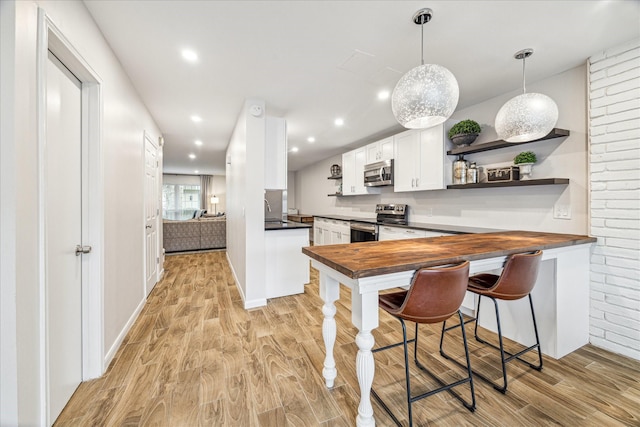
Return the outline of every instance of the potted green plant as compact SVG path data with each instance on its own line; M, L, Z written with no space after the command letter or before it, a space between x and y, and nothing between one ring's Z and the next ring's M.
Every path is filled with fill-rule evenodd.
M467 119L468 120L463 120L457 123L449 130L448 135L449 139L455 144L461 146L466 146L472 144L478 136L481 131L481 127L477 122L473 120Z
M530 151L525 151L518 154L514 159L514 164L519 167L520 180L527 180L531 178L533 164L537 162L537 158L534 152Z

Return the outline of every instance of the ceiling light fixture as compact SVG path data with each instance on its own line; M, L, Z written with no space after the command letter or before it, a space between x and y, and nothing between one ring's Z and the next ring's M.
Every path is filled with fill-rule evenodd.
M193 63L198 61L198 56L196 52L192 50L187 49L183 49L185 50L182 50L182 55L183 59L189 62Z
M199 173L199 170L194 170L194 173L197 174Z
M316 137L311 136L307 138L307 141L310 143L314 143L316 141L315 138Z
M334 123L336 126L340 126L344 125L344 120L341 118L336 118L334 122Z
M197 123L202 121L202 118L200 116L196 115L192 115L191 118L192 121Z
M196 155L192 153L188 155L189 158L193 160L194 159L196 158Z
M403 126L410 129L427 128L438 125L448 119L454 111L457 105L459 97L459 88L455 76L445 67L435 64L424 64L424 24L430 21L433 15L432 9L425 8L417 11L413 17L413 22L421 27L422 40L421 45L421 65L414 68L406 73L397 83L392 93L392 111L398 122Z
M298 152L299 151L298 147L292 147L290 151L294 153Z
M194 141L195 145L200 146L204 145L202 144L204 143L200 140L196 140Z
M379 92L378 92L377 96L379 100L385 100L389 98L390 94L391 93L387 90L383 90Z
M528 48L515 53L514 58L523 60L523 93L511 99L500 108L495 120L495 127L499 138L508 142L526 142L544 137L554 128L558 118L558 108L554 101L546 95L537 93L526 93L525 68L526 59L533 54L533 49Z

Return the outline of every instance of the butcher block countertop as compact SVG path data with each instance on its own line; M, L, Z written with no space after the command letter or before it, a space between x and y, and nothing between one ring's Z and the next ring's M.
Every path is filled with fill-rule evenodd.
M592 243L597 239L588 236L525 231L508 231L502 232L458 235L427 238L317 246L301 248L303 253L313 259L353 279L380 275L429 267L497 257L519 253Z

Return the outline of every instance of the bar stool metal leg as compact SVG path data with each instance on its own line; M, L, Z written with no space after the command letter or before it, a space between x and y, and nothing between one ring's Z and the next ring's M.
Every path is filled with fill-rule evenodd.
M532 298L530 294L528 295L533 323L536 343L516 353L510 353L504 349L503 339L498 305L497 300L490 296L485 295L493 301L495 309L499 345L497 346L481 338L478 334L478 320L480 312L481 300L483 295L479 295L476 313L476 317L465 322L461 321L459 324L446 328L446 321L443 326L440 343L440 354L444 357L457 363L462 366L458 361L452 358L444 352L443 347L444 336L447 331L460 327L465 324L475 322L474 333L475 339L479 342L500 351L500 355L503 383L502 385L497 384L493 381L477 371L473 371L474 374L485 381L491 383L495 389L505 394L507 390L508 384L506 369L506 364L512 360L516 359L526 364L530 367L538 371L542 370L543 364L537 325L533 307ZM538 358L538 364L533 364L521 358L522 355L537 348Z
M402 345L404 350L407 403L409 426L413 426L412 404L417 401L442 391L447 391L463 403L466 408L472 412L475 411L476 400L475 399L475 392L466 335L464 328L462 331L463 341L467 363L466 367L468 376L455 382L448 384L444 382L425 367L418 359L418 323L416 323L415 338L408 340L407 335L405 322L400 318L403 330L403 342L394 344L373 350L374 353ZM412 396L409 365L409 357L408 344L414 341L414 361L419 369L427 373L442 386L438 388L416 396ZM371 390L372 395L398 426L402 426L402 424L391 410L380 397L375 390ZM470 383L471 402L466 401L457 393L452 388L466 383ZM457 311L461 322L463 320L461 312Z

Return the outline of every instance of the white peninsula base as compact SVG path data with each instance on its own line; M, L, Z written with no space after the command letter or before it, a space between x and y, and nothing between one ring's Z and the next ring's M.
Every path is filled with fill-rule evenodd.
M310 281L309 260L301 251L301 247L309 246L309 228L293 228L289 229L265 230L265 242L266 272L265 276L266 298L273 298L302 293L304 292L304 286Z

